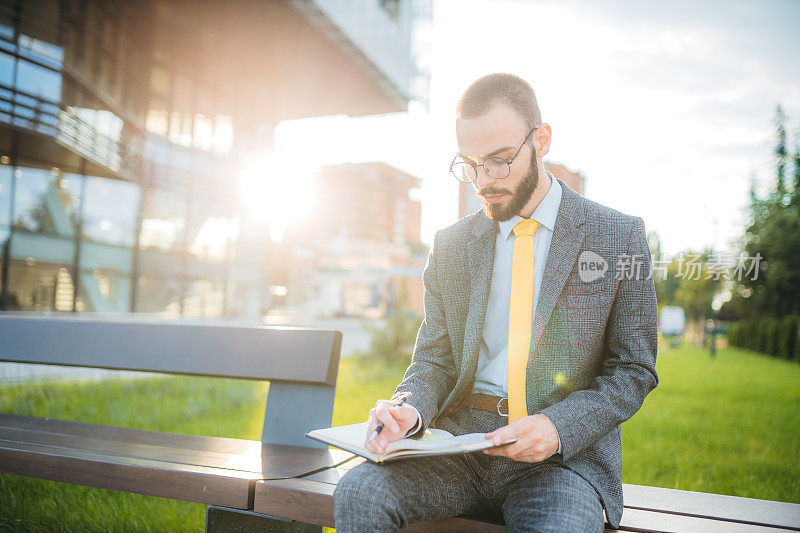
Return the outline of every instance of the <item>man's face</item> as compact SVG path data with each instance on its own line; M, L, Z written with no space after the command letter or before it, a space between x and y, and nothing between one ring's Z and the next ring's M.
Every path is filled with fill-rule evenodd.
M486 158L496 156L510 161L531 130L517 112L504 103L499 103L483 116L467 119L458 119L456 128L460 155L464 161L478 165L483 163ZM506 178L497 180L487 175L483 168L479 166L477 178L472 184L483 205L484 212L488 218L499 221L505 221L518 214L529 200L539 181L539 173L535 148L530 139L522 148L518 156L510 166L510 173Z

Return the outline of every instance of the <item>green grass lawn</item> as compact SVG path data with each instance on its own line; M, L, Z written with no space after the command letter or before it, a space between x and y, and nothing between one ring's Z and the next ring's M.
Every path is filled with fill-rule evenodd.
M659 386L647 399L641 411L623 425L624 482L795 502L800 503L800 365L733 348L721 349L714 361L704 351L688 348L661 351L658 358ZM97 382L19 384L0 386L0 412L31 415L173 432L259 439L267 388L267 384L206 378L171 377ZM43 531L203 531L205 509L202 505L0 474L0 530ZM390 396L404 369L362 369L352 360L341 362L333 424L361 422L376 399Z
M641 410L622 426L623 450L623 482L800 503L800 365L738 348L728 348L718 351L716 359L710 359L707 351L689 348L659 351L657 363L660 385L647 397Z

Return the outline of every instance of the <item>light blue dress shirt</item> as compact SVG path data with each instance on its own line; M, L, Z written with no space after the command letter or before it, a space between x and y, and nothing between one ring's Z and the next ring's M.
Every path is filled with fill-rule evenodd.
M512 230L523 218L517 215L510 219L499 223L499 230L496 238L493 273L479 352L476 376L473 392L503 397L507 397L508 385L508 335L513 249L516 238ZM551 184L546 194L530 218L539 222L534 238L533 293L533 310L537 305L542 279L562 195L561 187L557 181L551 178Z
M510 219L499 223L499 229L496 239L493 273L479 352L475 381L472 392L504 397L508 397L508 334L513 248L516 237L513 232L514 226L524 218L516 215ZM542 279L558 212L562 196L562 190L560 185L550 172L545 171L551 183L546 194L530 218L540 222L534 236L534 266L533 309L536 308ZM413 434L418 430L420 425L418 410L418 423L406 434ZM561 453L561 445L559 437L559 446L556 453Z

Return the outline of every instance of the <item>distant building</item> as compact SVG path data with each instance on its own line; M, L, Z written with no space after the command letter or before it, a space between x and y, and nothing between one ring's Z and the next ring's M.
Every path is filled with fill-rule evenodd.
M333 114L361 115L404 111L410 98L423 99L428 77L417 71L411 37L415 25L431 15L418 0L362 0L355 6L333 0L240 0L200 2L189 0L19 0L0 3L0 310L140 312L171 316L260 316L282 292L270 277L276 258L265 227L241 209L237 179L242 167L255 155L272 150L275 125L282 120Z
M310 315L384 316L393 312L423 312L421 275L426 251L420 242L420 201L411 198L412 191L420 185L419 179L383 163L354 163L323 167L316 175L317 201L308 217L288 230L283 245L290 249L282 269L287 290L285 302L287 310Z
M318 205L317 214L326 221L325 227L326 241L344 234L349 240L400 244L420 241L420 202L409 197L410 191L420 186L419 179L384 163L371 162L367 163L348 163L323 167L316 174Z
M585 196L585 177L579 172L572 172L563 164L546 162L544 167L548 170L557 178L561 179L568 186L580 194Z
M585 177L579 172L571 172L566 166L556 163L544 162L544 167L552 173L557 178L561 179L568 186L580 194L585 195ZM466 183L459 183L459 219L469 214L482 209L481 203L475 194L472 184Z

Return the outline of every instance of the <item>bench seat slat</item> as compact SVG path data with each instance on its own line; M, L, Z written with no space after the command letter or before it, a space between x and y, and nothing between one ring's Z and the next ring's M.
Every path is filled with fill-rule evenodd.
M45 421L47 425L47 430L52 432L92 438L115 440L123 440L127 442L142 444L150 444L168 447L177 446L199 451L217 451L221 453L242 454L257 453L261 446L261 442L242 439L181 434L157 431L152 431L106 425L0 413L0 426L19 429L40 430Z
M242 509L251 509L255 481L260 479L287 478L327 469L356 456L348 452L279 445L236 439L182 435L4 414L0 416L0 472L91 486Z
M0 441L0 472L102 488L242 509L248 509L251 504L251 488L259 476L239 471L162 462L137 458L132 458L31 444Z
M683 514L693 516L709 518L800 530L800 504L773 501L665 488L628 484L623 485L625 507Z
M713 519L671 514L654 511L643 510L625 507L620 525L616 531L695 533L729 533L733 531L744 533L778 533L792 530L778 527L768 527L756 525L736 523Z
M238 470L252 473L265 478L294 477L335 465L355 455L338 450L309 449L237 439L172 434L82 423L6 415L0 415L0 439L94 452L184 464Z
M800 504L764 500L673 489L654 487L623 483L624 501L625 509L638 509L720 520L724 521L783 528L800 531ZM331 468L302 478L306 480L335 485L348 470L365 460L357 457L335 468Z
M42 431L23 430L0 427L0 441L9 441L108 454L118 456L147 459L156 458L163 462L212 467L247 472L251 474L262 474L262 459L257 453L243 455L221 453L210 451L199 451L177 447L169 447L145 444L130 443L120 440L109 440ZM270 465L265 463L264 468L266 472L270 472Z
M323 476L316 474L299 479L262 480L256 483L253 511L274 516L291 519L328 527L334 527L333 512L333 493L337 484L326 481L316 481ZM760 525L739 523L718 519L672 514L655 510L645 510L627 507L627 502L618 531L689 532L727 532L733 530L744 532L768 531L774 533L794 530L778 526L768 527ZM405 530L411 531L484 531L488 532L505 531L504 527L493 524L488 516L485 522L476 520L468 521L463 518L453 518L432 523L414 524ZM337 471L333 467L328 471Z

